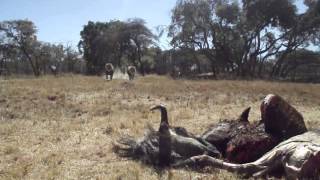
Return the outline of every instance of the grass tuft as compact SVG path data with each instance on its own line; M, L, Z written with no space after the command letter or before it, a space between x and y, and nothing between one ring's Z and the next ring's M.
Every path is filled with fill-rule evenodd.
M314 84L266 82L262 81L228 81L224 80L212 81L205 81L173 80L166 77L153 75L139 78L133 81L119 80L107 81L100 77L74 76L61 76L57 78L49 76L35 78L0 80L0 179L239 179L239 177L224 171L208 169L201 173L188 170L166 170L160 173L152 168L143 165L137 162L117 157L112 150L112 145L120 136L129 135L140 137L144 134L147 124L151 124L154 129L158 129L160 117L159 112L150 112L149 108L153 105L162 103L167 105L170 123L175 126L183 126L195 134L202 134L210 124L226 118L235 118L247 107L252 106L249 121L255 121L260 119L260 104L265 95L272 93L282 96L302 113L309 128L320 127L320 85Z

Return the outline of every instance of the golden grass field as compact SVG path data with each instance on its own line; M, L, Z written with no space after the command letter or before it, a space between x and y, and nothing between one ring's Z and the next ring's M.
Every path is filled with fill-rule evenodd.
M91 77L76 75L66 75L58 77L46 76L39 78L27 78L0 80L0 179L236 179L241 178L224 171L212 170L201 173L188 170L167 170L160 175L153 169L141 163L117 157L112 150L112 145L120 136L128 134L137 137L142 136L148 122L157 130L161 114L149 112L149 107L156 104L163 103L168 106L169 120L172 125L185 127L190 131L196 134L202 134L210 124L226 118L236 118L244 108L251 106L250 121L258 120L260 116L260 104L265 95L272 93L280 95L302 113L309 128L320 128L320 85L271 82L259 81L227 81L223 80L211 81L203 80L199 81L181 80L173 80L167 77L154 75L138 78L131 82L121 79L107 81L101 77Z

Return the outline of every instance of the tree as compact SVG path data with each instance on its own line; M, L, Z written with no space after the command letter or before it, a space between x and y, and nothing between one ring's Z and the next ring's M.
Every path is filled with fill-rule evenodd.
M270 77L279 77L282 71L284 58L290 53L295 51L299 48L305 47L310 43L315 43L313 36L319 37L319 8L317 8L320 2L314 3L309 3L309 8L304 14L298 14L294 3L290 0L243 0L241 4L237 1L225 0L210 1L212 0L179 0L172 12L172 21L169 29L169 36L172 37L172 46L180 48L189 48L199 50L210 59L213 73L225 72L235 73L240 76L264 76L263 68L265 63L276 56L278 57L270 72Z
M32 70L35 76L39 76L40 74L39 64L38 59L36 59L34 55L34 51L36 46L39 46L36 35L36 28L32 21L25 20L16 20L12 21L5 21L0 23L0 34L2 41L2 45L7 46L11 46L11 48L15 48L23 55L23 59L25 59L28 61L32 68Z
M140 73L145 76L145 68L147 61L142 61L142 57L146 52L150 46L150 45L155 44L153 40L156 38L150 30L146 27L145 22L143 19L134 18L136 19L129 19L129 20L126 25L126 33L128 34L129 40L131 47L131 53L130 51L128 52L134 55L130 57L134 57L135 58L131 58L133 64L139 67Z
M74 68L70 66L75 66L79 59L76 51L69 46L65 47L61 44L54 44L38 41L36 35L36 30L35 26L32 21L24 20L15 20L11 21L6 21L0 22L0 69L4 69L7 71L19 74L20 73L28 74L32 73L36 76L40 76L41 74L45 74L48 70L49 66L53 65L61 70L68 68L64 68L65 64L69 63L70 70Z
M122 62L122 57L126 56L131 63L137 66L140 72L143 74L145 73L144 62L142 57L153 42L153 40L155 37L151 32L145 25L144 20L140 19L131 19L126 22L118 21L112 21L104 23L98 22L88 22L88 23L81 32L81 40L79 43L79 48L83 53L87 63L88 74L97 74L103 69L103 65L108 62L113 64L119 68L129 62Z
M66 72L70 72L72 73L76 72L76 68L77 64L81 63L80 62L79 55L79 53L73 49L70 45L66 45L64 48L64 64L65 70Z
M50 66L54 66L58 69L60 69L60 67L65 60L65 53L64 46L60 44L54 45L56 44L44 43L39 43L35 50L35 51L34 55L38 62L40 62L40 69L43 74L45 74L47 73Z
M280 76L283 78L290 76L292 80L296 80L297 79L307 81L312 80L319 79L320 61L320 55L319 53L308 50L302 49L300 49L287 55L285 59L284 58L283 67ZM313 69L315 70L310 70Z
M103 34L102 28L103 24L101 23L96 23L89 21L87 25L85 25L83 30L80 33L82 39L81 40L78 45L79 49L79 51L83 53L84 58L86 59L87 65L87 73L89 74L93 74L97 73L97 69L96 66L98 65L99 59L96 57L98 56L97 51L97 44L98 38L100 34Z

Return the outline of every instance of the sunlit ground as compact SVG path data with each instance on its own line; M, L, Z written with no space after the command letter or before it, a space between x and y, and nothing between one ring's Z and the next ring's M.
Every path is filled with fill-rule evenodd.
M168 106L170 123L176 126L183 126L195 134L200 134L205 131L209 124L217 122L221 119L237 117L245 107L251 106L250 121L258 120L260 116L259 108L261 100L269 93L274 93L282 96L302 113L309 128L320 127L320 85L270 82L258 81L203 81L173 80L167 77L153 76L139 77L131 82L125 77L115 75L114 81L107 81L102 77L94 77L65 75L58 77L46 76L38 78L0 80L0 179L160 179L238 179L238 176L219 170L209 170L202 173L185 170L167 170L160 174L153 169L138 162L119 158L112 151L112 143L122 135L129 134L137 137L142 136L147 123L151 124L154 128L158 128L160 115L156 113L149 112L149 107L156 104L163 103Z

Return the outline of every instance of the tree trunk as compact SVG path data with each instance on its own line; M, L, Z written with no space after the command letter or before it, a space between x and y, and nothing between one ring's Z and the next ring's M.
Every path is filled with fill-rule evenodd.
M39 68L37 63L38 62L34 63L30 55L23 46L22 48L21 46L21 49L27 58L32 68L33 72L36 77L40 76Z
M205 49L204 51L204 55L210 60L211 68L213 75L214 78L218 77L217 76L217 70L216 63L214 55L210 52L209 52L210 50L209 49Z

